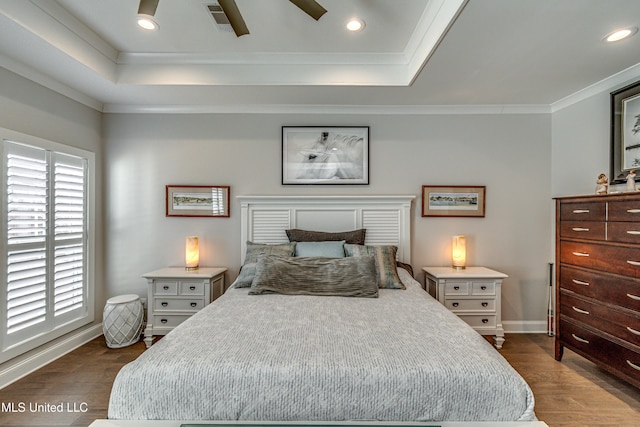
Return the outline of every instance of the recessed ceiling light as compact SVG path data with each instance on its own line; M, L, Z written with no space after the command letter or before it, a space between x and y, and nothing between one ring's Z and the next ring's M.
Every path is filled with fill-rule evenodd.
M142 28L146 30L156 30L160 27L159 26L155 20L150 15L142 14L138 14L137 17L137 24Z
M361 31L363 30L365 26L365 22L361 19L357 18L353 18L346 22L346 27L349 31L356 32Z
M638 32L638 27L627 27L629 28L620 29L613 32L605 36L603 39L608 42L613 42L621 40L629 37L633 35Z

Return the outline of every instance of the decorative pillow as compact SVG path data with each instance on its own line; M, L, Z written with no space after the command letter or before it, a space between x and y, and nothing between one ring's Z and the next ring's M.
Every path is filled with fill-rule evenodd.
M341 241L333 241L311 242L297 242L295 249L295 257L317 257L340 258L345 258L344 248L345 240Z
M343 232L328 232L312 231L297 229L287 229L286 232L290 242L307 242L330 241L339 241L344 240L346 243L364 245L366 229L362 229Z
M260 256L256 269L256 273L249 294L256 295L271 293L294 295L340 296L355 297L378 297L377 273L374 256L368 256L349 258L302 257L288 258L271 255Z
M396 261L397 246L370 246L346 244L344 245L346 257L358 257L368 255L372 255L375 257L378 274L380 288L402 289L406 289L405 285L401 282L397 272Z
M255 275L256 265L260 256L265 254L284 256L293 256L294 254L296 243L272 244L274 245L264 244L260 244L247 241L244 263L237 278L234 286L239 288L246 287L250 287Z

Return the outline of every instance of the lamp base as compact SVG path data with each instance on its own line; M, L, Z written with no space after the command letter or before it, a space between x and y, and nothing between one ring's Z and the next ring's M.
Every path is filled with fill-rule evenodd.
M453 268L457 270L463 270L467 267L463 266L460 266L452 265L452 269Z
M199 269L199 266L194 266L196 267L185 267L185 270L188 271L194 271Z

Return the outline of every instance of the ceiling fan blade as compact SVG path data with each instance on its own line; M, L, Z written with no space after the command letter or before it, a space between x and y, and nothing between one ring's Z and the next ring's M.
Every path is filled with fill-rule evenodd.
M316 20L318 20L328 11L314 0L289 0L294 4L310 16Z
M218 3L224 12L228 19L231 26L238 37L249 33L249 31L236 4L234 0L218 0Z
M138 14L143 14L151 16L155 15L159 0L140 0L138 12Z

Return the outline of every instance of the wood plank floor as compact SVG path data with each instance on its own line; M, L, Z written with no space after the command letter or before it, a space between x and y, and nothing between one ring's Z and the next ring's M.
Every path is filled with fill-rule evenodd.
M553 357L553 338L536 334L509 334L501 352L529 383L536 397L536 415L552 427L597 426L640 426L640 390L617 379L588 361L566 349L562 363L556 362ZM98 338L0 391L0 400L2 407L0 414L0 425L7 427L46 426L88 426L95 418L106 418L109 394L112 382L121 366L137 357L145 348L143 342L121 349L108 349L102 338ZM57 408L62 404L63 412L31 412L30 405L46 404ZM24 412L19 412L21 402L25 405ZM9 412L12 404L16 412Z

